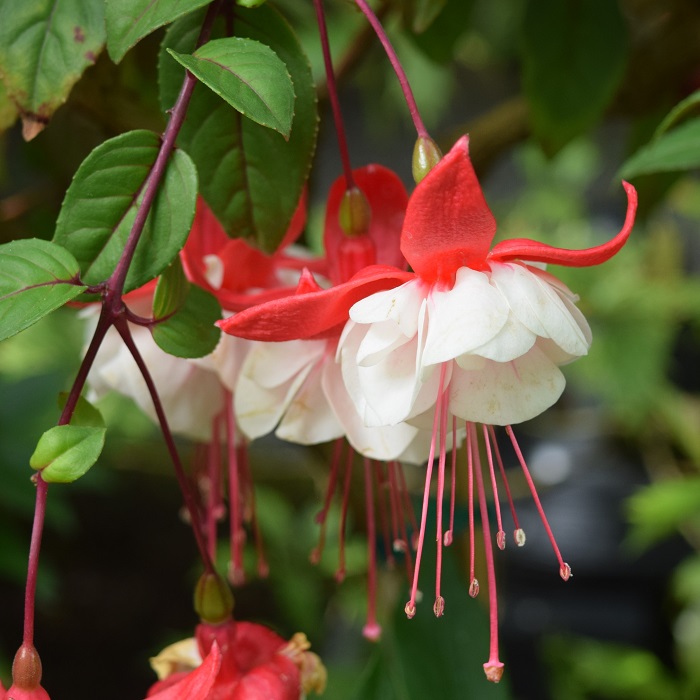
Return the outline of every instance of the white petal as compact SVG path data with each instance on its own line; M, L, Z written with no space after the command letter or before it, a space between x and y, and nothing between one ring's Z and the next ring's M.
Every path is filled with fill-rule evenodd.
M375 322L369 325L367 332L360 345L357 355L356 360L360 365L367 366L375 363L385 358L388 353L410 340L402 333L400 327L390 319L389 321Z
M498 363L489 361L484 369L476 371L455 370L450 385L450 411L464 420L496 425L506 425L518 423L535 417L555 403L564 389L565 381L559 369L536 345L528 354L508 363Z
M477 355L498 362L508 362L527 353L535 343L537 336L523 324L511 313L499 333L486 343L473 350L469 354Z
M219 256L214 254L208 254L203 257L203 261L205 266L204 276L211 287L216 290L220 289L223 283L224 271L224 266L223 262Z
M355 408L354 404L345 387L340 367L337 363L325 362L322 383L326 395L343 428L345 434L352 447L360 454L373 459L386 460L398 459L410 444L418 432L416 428L403 423L394 426L376 427L366 427Z
M566 287L550 274L515 263L502 264L496 262L492 266L492 281L506 299L512 311L518 320L533 332L544 338L550 338L567 354L576 357L586 354L590 343L590 333L584 319L582 327L580 322L583 318L578 309L575 316L570 312L575 298ZM563 297L568 297L565 302Z
M244 364L246 374L262 387L271 388L285 384L305 368L321 359L326 347L325 340L293 340L282 342L261 342L256 344L255 351L249 354Z
M325 395L322 385L323 367L327 364L336 364L331 356L327 356L324 361L316 363L304 382L295 395L284 415L276 434L279 438L296 443L309 445L328 441L341 437L344 433L343 429Z
M234 392L241 369L249 350L256 345L254 341L247 340L222 333L219 341L213 352L204 357L191 360L193 364L217 373L221 381L228 390Z
M394 289L375 293L355 303L351 308L349 314L351 319L356 322L366 324L391 320L399 327L404 336L411 338L416 334L419 311L421 305L427 294L428 286L418 279L414 279Z
M486 343L497 335L506 322L508 315L508 307L503 297L489 282L489 278L483 273L467 268L460 268L457 272L454 288L445 291L434 289L430 292L428 312L429 317L426 344L421 360L421 367L447 361L469 352Z

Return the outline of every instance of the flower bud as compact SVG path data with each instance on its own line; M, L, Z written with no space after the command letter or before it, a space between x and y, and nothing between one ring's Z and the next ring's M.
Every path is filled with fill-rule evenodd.
M353 187L346 190L341 201L338 214L338 221L343 231L347 236L353 237L368 233L371 216L371 210L368 202L365 196L358 187Z
M228 585L218 574L205 572L200 578L195 589L194 600L195 610L203 622L214 624L219 624L229 619L232 613L234 605L233 595Z
M7 691L5 697L9 700L50 700L48 693L41 687L42 665L39 655L32 644L22 644L15 656L12 667L13 684Z
M442 157L442 153L436 143L429 136L420 136L415 143L412 160L412 173L416 184L420 183L432 168L439 162Z

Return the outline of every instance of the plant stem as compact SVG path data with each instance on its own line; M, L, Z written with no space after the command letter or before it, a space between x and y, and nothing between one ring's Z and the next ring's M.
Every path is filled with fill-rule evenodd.
M329 44L327 28L323 6L323 0L314 0L315 7L325 67L328 96L330 100L337 134L338 143L346 184L346 189L356 188L352 172L346 136L339 101Z
M373 28L383 46L388 57L397 76L418 135L420 137L425 137L430 138L421 118L419 112L415 99L405 72L391 43L381 23L368 4L365 0L355 0L356 4L365 15Z
M204 538L200 515L192 488L181 462L161 401L150 373L134 341L125 318L120 318L114 324L137 365L146 384L149 393L151 397L165 443L173 464L176 475L190 519L192 528L196 542L206 573L215 573L215 569Z

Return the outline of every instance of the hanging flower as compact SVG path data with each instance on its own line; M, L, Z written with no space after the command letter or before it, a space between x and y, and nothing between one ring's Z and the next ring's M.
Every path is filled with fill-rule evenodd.
M203 623L196 628L195 638L183 640L164 649L151 663L160 680L151 687L147 696L156 700L299 700L307 692L323 693L326 681L325 668L317 655L309 651L310 646L304 634L298 633L288 642L269 629L257 624L230 620L218 625Z
M405 609L410 618L415 614L418 578L434 459L438 458L438 504L443 502L448 441L466 433L471 506L475 479L482 516L491 608L491 655L484 668L490 680L500 680L503 665L498 658L495 576L478 440L484 441L495 499L496 491L495 463L505 475L491 425L505 426L555 550L562 578L568 579L572 573L556 546L523 457L510 426L538 415L559 399L565 383L558 366L586 354L591 340L589 326L574 304L577 298L566 286L542 268L547 263L581 267L603 263L622 249L631 231L638 201L633 187L624 182L629 208L622 230L608 243L581 251L559 249L527 239L507 240L490 249L496 226L468 157L468 139L464 136L417 186L409 201L401 237L401 249L414 273L378 266L365 267L345 283L326 290L299 295L251 309L220 325L228 332L247 338L274 340L321 337L345 319L346 325L337 347L345 386L366 426L410 425L432 431L412 592ZM454 500L453 490L449 527L444 532L440 505L437 526L438 559L434 611L439 617L446 605L440 594L440 564L443 544L452 542ZM521 546L526 540L514 513L516 543ZM472 550L470 593L476 595L480 586L474 575ZM506 546L498 510L498 547ZM454 485L455 456L453 452L451 477ZM473 543L473 510L469 536Z

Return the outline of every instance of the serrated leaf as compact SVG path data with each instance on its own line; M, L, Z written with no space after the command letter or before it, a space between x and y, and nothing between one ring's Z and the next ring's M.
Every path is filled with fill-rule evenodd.
M119 63L130 48L143 38L158 28L174 21L180 17L208 4L210 0L146 0L105 0L105 21L107 33L107 48L110 56L115 63Z
M79 0L35 0L31 2L0 2L0 74L7 88L8 94L23 115L25 139L29 140L42 130L55 110L66 100L71 89L86 68L94 63L104 43L104 19L102 3Z
M100 411L84 397L80 396L77 402L69 423L76 426L105 428L104 420ZM68 396L68 392L61 392L59 395L59 407L62 411L65 406Z
M532 126L535 135L547 152L554 154L569 141L586 130L599 119L623 76L627 54L627 40L625 26L618 3L607 0L529 0L523 24L523 40L521 44L523 64L523 86L530 108Z
M33 469L42 470L42 478L49 483L70 483L82 476L93 466L99 457L104 444L106 429L92 426L61 425L50 429L42 435L30 460L30 465Z
M189 291L190 285L185 275L180 258L176 257L161 276L156 287L153 300L153 318L161 319L178 311L186 301Z
M105 281L113 272L120 258L141 201L145 184L160 148L160 139L155 133L141 130L126 133L107 141L92 151L78 169L64 199L53 240L71 251L79 262L83 281L93 285ZM194 217L197 189L196 168L185 152L175 151L172 155L147 220L126 279L125 292L136 289L161 273L184 245Z
M178 357L193 358L201 357L212 352L218 343L221 331L213 324L222 317L220 306L214 297L195 285L190 285L188 295L182 308L168 319L153 326L152 333L154 339L161 349L170 354Z
M700 163L700 118L695 118L686 122L657 138L642 148L626 161L620 172L620 177L627 178L659 172L679 171L697 167Z
M73 256L61 246L39 239L28 239L14 241L0 246L0 341L25 329L46 315L79 295L86 287L78 284L79 265Z
M269 46L285 64L291 76L296 96L291 134L287 142L279 133L246 119L203 85L196 85L185 122L179 136L179 143L191 156L197 165L201 193L229 235L244 237L257 242L258 246L269 252L274 251L284 236L300 198L310 167L315 146L317 127L316 94L308 61L287 22L271 7L266 6L251 10L236 10L235 28L238 35L261 42ZM191 53L198 35L201 18L196 13L175 23L166 34L164 46L181 53ZM163 49L159 63L161 104L167 109L175 102L183 76L183 69ZM214 27L214 36L221 37L226 29L222 22Z
M169 49L170 55L241 114L257 123L275 130L288 139L290 133L294 111L294 89L291 78L284 64L270 48L259 42L238 37L231 37L211 41L200 48L192 55L181 54Z

